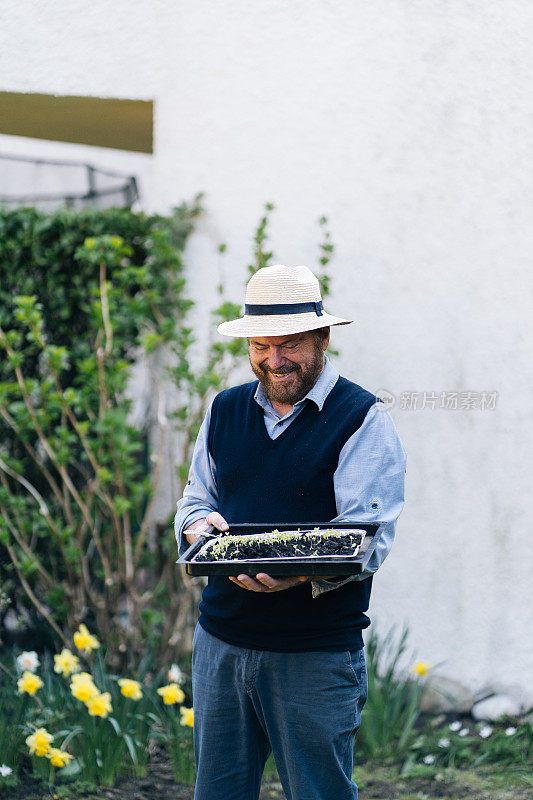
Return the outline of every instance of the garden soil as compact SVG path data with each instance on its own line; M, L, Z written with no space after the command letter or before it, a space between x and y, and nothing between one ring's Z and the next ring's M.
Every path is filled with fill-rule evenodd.
M363 767L363 772L357 779L360 786L359 800L533 800L533 786L526 784L520 775L496 773L493 777L489 774L455 772L452 778L446 779L441 776L422 778L401 778L390 775L391 770L384 768L373 769L366 772ZM0 787L0 799L8 800L193 800L193 788L175 783L169 761L157 759L150 763L146 777L119 781L113 788L100 787L95 790L83 790L81 786L74 784L59 785L51 790L44 789L42 785L28 777L14 788ZM260 800L286 800L279 781L270 781L263 784Z

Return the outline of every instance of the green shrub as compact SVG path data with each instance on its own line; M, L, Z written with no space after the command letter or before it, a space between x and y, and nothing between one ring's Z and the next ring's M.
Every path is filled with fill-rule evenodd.
M64 641L83 620L96 630L106 646L109 662L116 668L137 664L146 648L158 651L161 664L188 651L201 587L175 566L175 545L170 526L174 508L149 542L152 508L172 427L179 433L176 484L178 496L186 480L195 439L210 398L230 382L233 370L246 353L246 340L215 340L214 323L240 315L240 304L229 302L219 286L220 304L213 312L213 326L203 361L193 369L190 355L194 340L189 315L193 305L187 295L182 251L200 207L199 200L176 209L171 217L148 216L125 210L61 210L49 215L30 209L0 212L0 417L0 580L25 624L34 622L24 646L42 647L43 618L48 622L48 647ZM131 402L126 390L131 368L141 353L145 357L157 396L157 420L150 430L130 423ZM271 205L267 205L254 236L254 254L249 273L269 263L274 255L265 246ZM323 217L319 259L324 294L328 293L328 277L324 271L334 249ZM165 378L176 386L177 408L165 408Z
M111 652L132 660L158 629L152 623L158 600L142 581L162 572L170 551L170 542L159 554L159 564L146 544L151 506L157 481L152 479L147 426L134 428L129 422L131 403L126 394L127 380L140 351L149 355L171 341L174 350L185 363L191 336L183 320L193 304L186 296L182 250L200 208L197 202L180 208L168 219L120 210L57 211L49 216L33 209L0 212L0 268L3 283L0 295L0 420L3 445L0 454L0 539L2 582L27 617L29 607L37 619L45 618L60 639L86 618L95 624ZM152 458L160 468L162 457L160 451ZM160 439L165 441L164 419Z
M160 741L176 764L178 781L193 778L192 731L190 725L190 697L176 684L166 685L164 670L154 670L149 655L136 668L123 676L109 672L98 641L91 635L95 647L65 649L59 654L44 653L39 662L36 652L24 653L18 657L31 656L36 660L32 671L28 671L15 659L0 664L0 764L12 769L10 780L15 782L22 772L31 770L34 777L52 786L58 781L80 779L92 786L101 785L112 786L120 776L145 775L151 742ZM42 746L44 736L44 747L40 752L35 746Z

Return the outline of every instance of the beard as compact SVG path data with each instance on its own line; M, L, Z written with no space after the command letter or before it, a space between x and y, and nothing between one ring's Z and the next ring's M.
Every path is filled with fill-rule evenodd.
M317 381L324 367L324 353L321 342L317 341L311 358L304 364L289 363L275 370L270 370L268 366L255 365L250 361L252 370L264 389L269 400L285 405L293 405L303 399ZM291 375L286 382L278 383L273 380L270 374L272 372Z

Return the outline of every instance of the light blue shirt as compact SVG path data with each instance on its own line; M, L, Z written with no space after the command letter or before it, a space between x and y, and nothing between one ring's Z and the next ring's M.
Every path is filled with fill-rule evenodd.
M348 581L365 579L376 572L390 551L395 533L395 524L404 504L404 484L406 464L406 455L390 415L377 403L369 409L361 426L348 440L340 452L338 464L333 477L337 516L330 522L351 521L368 522L379 521L381 524L377 534L377 544L363 573L337 581L313 580L312 585L313 597L342 585ZM218 508L218 494L216 478L216 466L208 448L208 439L211 411L210 405L197 437L188 479L182 498L178 501L175 519L175 532L181 554L189 545L183 534L185 528ZM263 408L265 425L270 438L275 439L291 424L307 403L314 402L320 413L328 395L337 381L339 374L326 356L324 369L313 387L302 400L296 403L291 411L282 417L273 408L261 384L258 384L254 399Z

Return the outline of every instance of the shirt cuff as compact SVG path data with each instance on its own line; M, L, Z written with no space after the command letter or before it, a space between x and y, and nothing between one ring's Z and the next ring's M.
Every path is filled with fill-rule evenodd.
M212 509L200 511L198 509L194 512L190 512L184 519L179 527L177 525L175 532L180 558L185 552L191 546L186 537L184 530L195 522L205 518L212 510Z
M315 599L324 593L338 588L353 580L355 576L349 576L345 578L312 580L311 583L313 600Z

